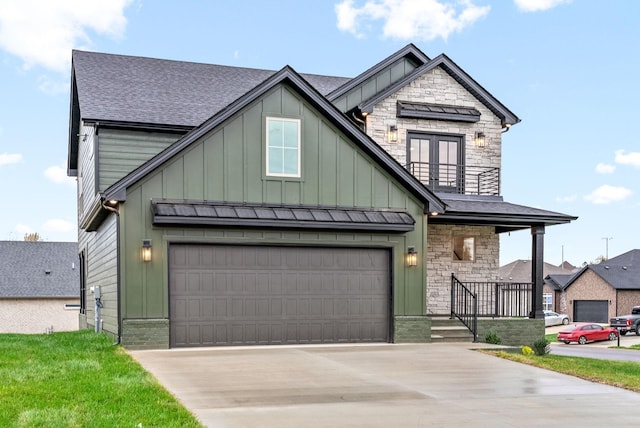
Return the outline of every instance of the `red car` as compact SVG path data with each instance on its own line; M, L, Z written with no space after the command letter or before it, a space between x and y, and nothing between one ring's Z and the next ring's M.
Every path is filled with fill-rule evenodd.
M601 325L592 323L577 325L561 331L557 334L557 340L566 344L572 342L576 342L579 344L584 344L588 342L607 340L615 340L618 336L618 332L615 328L607 327L602 327Z

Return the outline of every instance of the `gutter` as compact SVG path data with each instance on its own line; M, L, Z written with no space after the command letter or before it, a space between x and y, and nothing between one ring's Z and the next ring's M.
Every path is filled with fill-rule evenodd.
M107 201L103 201L101 205L105 209L114 213L115 213L117 219L116 224L117 246L116 261L116 268L117 272L116 277L116 289L117 311L117 335L116 340L112 345L119 345L121 342L122 331L121 312L121 265L120 248L120 216L116 204L116 207L111 206Z

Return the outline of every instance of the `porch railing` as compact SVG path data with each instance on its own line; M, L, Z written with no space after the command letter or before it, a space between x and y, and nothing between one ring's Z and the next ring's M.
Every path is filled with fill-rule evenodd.
M461 282L452 273L451 278L451 318L457 318L474 334L474 340L477 340L477 318L528 317L532 309L532 283L496 282Z
M500 195L500 168L495 167L470 166L455 164L438 164L422 162L411 162L407 165L407 169L426 186L437 192L451 193L473 195Z
M458 319L470 330L473 335L473 341L477 343L477 329L478 303L477 296L468 288L456 278L453 273L451 276L451 319Z

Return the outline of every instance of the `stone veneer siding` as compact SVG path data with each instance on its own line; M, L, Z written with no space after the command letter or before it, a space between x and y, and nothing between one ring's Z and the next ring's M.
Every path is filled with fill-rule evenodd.
M169 349L169 319L125 319L122 323L122 331L121 344L128 349Z
M497 279L499 264L499 237L495 232L493 227L481 226L463 226L437 225L429 224L427 230L427 314L436 315L450 315L450 286L452 272L460 281L481 282L493 281ZM471 236L475 238L475 261L453 261L453 236Z
M407 132L414 131L437 134L455 134L463 137L465 158L466 166L501 167L501 147L502 127L500 119L495 115L441 68L437 67L421 76L377 104L366 119L366 133L403 165L406 165L407 149ZM476 108L481 114L479 122L473 123L405 118L397 118L397 101L402 101L470 107ZM397 142L388 141L388 125L396 125L398 129L398 137ZM474 144L476 132L483 132L485 136L486 146L478 149Z
M396 316L394 319L394 343L427 343L431 342L431 318L423 316Z
M566 289L566 298L568 302L569 316L573 322L575 319L575 300L604 300L609 302L607 320L615 316L615 308L616 292L614 288L597 274L588 268Z
M501 345L514 346L530 345L535 341L545 337L544 319L538 319L521 318L481 319L478 320L478 342L485 342L486 335L491 331L495 332L501 340Z

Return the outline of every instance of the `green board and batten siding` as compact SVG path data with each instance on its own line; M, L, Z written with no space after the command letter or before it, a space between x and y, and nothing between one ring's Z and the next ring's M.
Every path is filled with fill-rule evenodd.
M388 87L392 84L402 79L412 72L417 68L416 64L406 58L403 58L365 81L360 85L333 101L334 105L344 112L349 111L363 102L378 94Z
M192 243L339 246L390 248L393 259L391 269L393 277L393 315L421 315L425 314L424 263L414 268L405 268L404 255L408 245L415 246L419 253L424 254L424 225L423 204L406 190L379 165L351 142L318 112L284 85L279 85L210 133L204 136L139 182L127 189L127 201L120 207L122 226L121 230L123 287L122 319L167 319L169 315L168 253L170 243ZM152 198L281 204L295 204L406 209L416 221L415 230L406 234L364 233L356 232L300 231L163 227L153 227L150 204ZM264 134L265 118L272 115L302 119L302 177L290 179L266 177L264 162L265 139ZM153 240L154 261L144 264L140 259L140 244L145 237Z
M102 128L98 137L99 163L98 167L99 175L99 191L103 191L110 186L179 139L181 135L173 134L116 129Z

